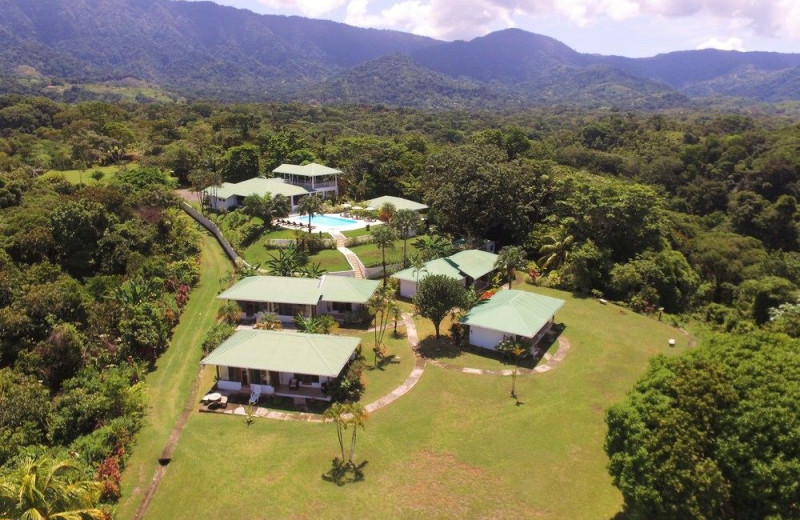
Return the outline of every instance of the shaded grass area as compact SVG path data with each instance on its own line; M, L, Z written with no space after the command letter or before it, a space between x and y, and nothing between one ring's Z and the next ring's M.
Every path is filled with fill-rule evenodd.
M158 360L155 370L148 375L146 380L149 406L143 429L137 434L132 454L123 473L122 488L123 495L118 505L118 518L132 518L153 476L160 455L175 424L183 410L198 371L202 352L200 346L207 331L214 322L219 304L215 297L221 287L221 280L233 269L213 237L204 233L202 244L202 272L200 282L192 292L180 321L176 328L169 348Z
M374 243L359 245L348 248L358 256L366 267L373 267L381 265L381 249ZM396 264L401 264L403 260L403 240L395 240L393 248L386 248L386 259L387 265ZM417 253L417 249L413 245L414 241L423 236L419 234L417 237L409 238L407 242L407 252L408 258L412 257Z
M358 437L357 462L368 461L363 481L340 487L322 479L338 449L334 425L258 420L248 428L239 417L193 413L160 489L154 498L148 518L306 518L333 519L344 518L510 518L585 519L612 518L621 508L622 500L606 471L607 459L603 449L605 408L621 399L655 354L673 355L685 350L689 339L667 325L620 308L552 290L523 287L527 290L565 299L567 303L558 316L573 347L568 356L551 372L517 378L517 391L524 405L518 406L509 397L510 377L465 374L428 365L417 387L396 402L372 415ZM679 346L670 349L667 339L676 337ZM422 340L428 331L420 330Z

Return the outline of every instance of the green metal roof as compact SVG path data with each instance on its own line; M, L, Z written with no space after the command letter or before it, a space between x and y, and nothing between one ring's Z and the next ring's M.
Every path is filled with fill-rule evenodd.
M392 277L401 280L416 282L431 274L443 274L452 278L460 280L468 276L472 278L477 279L494 270L496 261L498 255L480 250L466 250L447 257L426 262L423 269L417 273L413 267L402 270L392 275Z
M458 252L446 258L448 258L463 273L474 279L477 279L494 270L498 255L481 250L473 249Z
M321 295L320 286L320 279L312 278L303 278L272 276L251 276L243 279L236 284L219 295L218 299L255 302L271 302L289 304L317 305Z
M279 331L251 330L240 330L229 338L203 360L200 364L243 368L248 369L319 375L337 377L361 341L359 337L336 336Z
M320 300L333 302L356 303L366 304L381 282L378 281L326 275L321 278L310 278L267 276L254 276L245 278L219 295L219 299L255 302L270 302L292 304L316 305Z
M311 163L303 166L288 164L282 164L273 170L273 173L280 174L289 174L313 177L338 174L342 174L342 171L315 163Z
M534 337L564 304L564 300L518 290L501 290L487 301L472 308L466 316L460 321L465 325L475 326L530 338Z
M367 204L371 207L378 209L387 203L391 203L398 210L406 210L421 211L429 208L428 206L408 199L392 196L381 196L367 201Z
M228 198L232 196L240 196L245 197L252 194L263 196L268 193L274 196L279 194L288 197L311 193L303 187L290 184L279 178L270 178L256 177L237 183L228 183L226 182L219 186L206 188L204 192L209 195L215 195L219 198Z
M321 284L322 295L320 300L334 302L357 303L365 304L368 301L380 284L380 281L376 280L357 279L352 277L332 276L323 276Z
M445 258L440 258L425 263L423 268L417 271L414 267L405 269L391 275L394 278L405 281L417 282L429 275L438 274L444 275L457 280L461 280L465 277L449 259Z

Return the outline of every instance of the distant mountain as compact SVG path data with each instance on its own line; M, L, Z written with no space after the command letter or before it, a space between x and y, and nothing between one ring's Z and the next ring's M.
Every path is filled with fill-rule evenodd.
M503 30L471 41L444 42L400 32L358 28L335 22L259 14L205 2L166 0L0 0L0 89L14 90L16 76L29 90L42 87L23 78L43 77L46 82L93 83L135 78L187 95L242 100L302 100L323 103L378 103L407 106L446 108L466 107L509 108L538 103L565 103L626 108L655 108L684 105L696 97L732 96L756 102L799 99L800 54L744 53L709 50L676 52L643 59L581 54L554 39L516 29ZM54 96L59 90L42 91Z
M527 105L523 96L500 91L476 81L459 80L423 67L407 56L395 54L363 64L297 94L295 98L299 100L318 103L383 104L421 108L444 108L453 109L474 108L495 109Z

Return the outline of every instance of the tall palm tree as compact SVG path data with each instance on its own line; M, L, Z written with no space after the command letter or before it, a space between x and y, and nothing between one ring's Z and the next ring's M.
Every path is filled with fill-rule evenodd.
M371 313L374 317L374 344L373 351L375 354L374 366L377 368L378 359L385 354L384 344L383 340L389 319L393 314L393 309L397 306L394 298L397 288L396 280L391 280L393 282L379 288L370 298L368 302L368 307Z
M339 402L335 402L324 412L323 416L335 424L337 431L337 436L340 448L341 458L342 463L344 463L345 459L344 437L343 436L344 431L347 427L347 422L346 415L348 412L347 405Z
M318 195L312 194L302 198L299 205L299 210L301 215L308 215L308 220L309 234L312 230L311 221L314 215L320 213L322 209L322 200Z
M495 263L495 268L504 271L508 280L508 288L511 289L513 281L515 277L515 271L524 267L525 263L526 254L524 250L517 246L507 246L500 250Z
M394 249L394 242L397 237L395 230L390 225L380 225L373 228L372 234L374 243L380 248L382 257L383 277L383 287L387 285L386 250L387 249Z
M94 519L101 520L107 517L105 513L96 506L100 498L100 483L82 479L80 469L71 462L43 458L35 459L29 458L24 460L16 470L4 475L0 479L0 514L4 518L40 520L83 520Z
M403 240L403 268L407 268L407 242L409 235L412 230L416 231L420 221L419 215L413 210L404 209L396 212L391 224L397 231Z
M555 269L567 262L571 250L574 242L574 237L570 235L565 227L561 227L558 231L546 236L547 243L542 245L539 252L543 255L539 261L539 265L545 270Z
M352 427L351 441L348 460L351 465L355 466L353 459L355 452L358 428L364 428L366 422L368 417L368 413L364 407L359 403L351 403L347 406L349 414L348 422Z

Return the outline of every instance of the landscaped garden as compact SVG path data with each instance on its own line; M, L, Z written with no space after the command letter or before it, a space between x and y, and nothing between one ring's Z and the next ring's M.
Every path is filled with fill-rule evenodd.
M564 298L567 302L556 318L565 325L563 332L572 345L567 357L552 372L520 376L516 385L521 405L509 397L510 377L468 374L428 364L419 383L410 393L372 415L360 435L355 458L367 461L364 481L340 487L322 479L338 449L333 425L258 419L248 428L242 417L193 413L150 509L147 518L273 517L360 518L449 518L482 517L610 518L621 509L621 495L612 485L606 469L604 409L620 399L646 367L647 360L658 353L671 355L685 350L689 340L676 329L613 305L602 305L595 300L575 298L563 292L523 286L519 288ZM397 346L402 363L385 368L392 381L375 379L363 402L368 402L389 390L409 372L411 359L406 347ZM421 340L430 332L425 320L416 319ZM368 364L370 333L362 331ZM669 338L677 338L677 347L668 347ZM206 499L209 489L214 489L214 500Z

